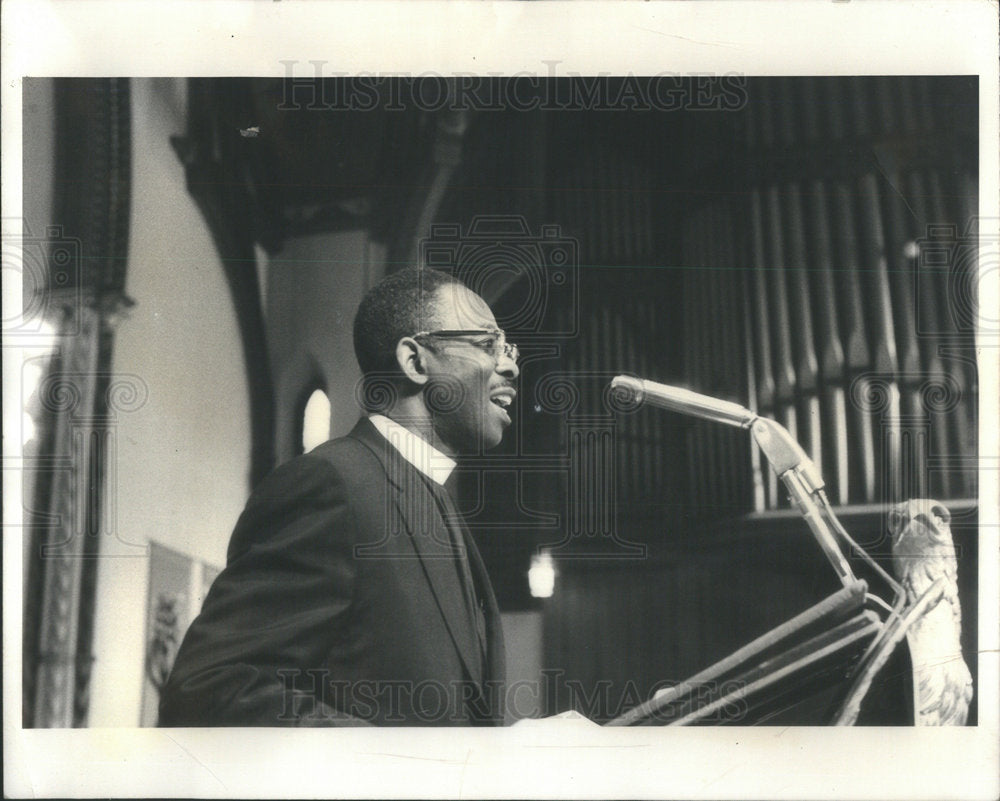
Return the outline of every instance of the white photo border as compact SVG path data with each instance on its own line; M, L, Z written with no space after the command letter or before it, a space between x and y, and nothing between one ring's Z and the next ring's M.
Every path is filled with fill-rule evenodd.
M972 74L980 76L980 217L998 230L998 83L997 4L983 1L721 2L344 2L317 0L141 0L6 0L2 6L3 219L21 217L21 81L24 76L283 76L286 61L324 60L339 72L386 74L545 74L554 61L560 75L741 73L747 75ZM148 729L23 730L20 716L21 542L8 528L4 537L4 790L8 796L201 797L866 798L996 798L1000 789L998 674L998 472L982 469L980 484L978 727L947 729L591 729L572 725L492 731L334 730L162 730ZM998 349L988 341L980 350L980 459L998 460ZM995 276L980 285L982 308L1000 308ZM17 367L4 360L4 397L17 399ZM4 469L4 498L20 497L14 478ZM4 403L4 430L20 408Z

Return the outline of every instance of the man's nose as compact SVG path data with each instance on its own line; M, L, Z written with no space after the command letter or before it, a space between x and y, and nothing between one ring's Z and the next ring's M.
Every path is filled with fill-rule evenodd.
M519 369L515 361L507 355L505 353L497 363L496 371L508 379L512 381L517 379L519 375Z

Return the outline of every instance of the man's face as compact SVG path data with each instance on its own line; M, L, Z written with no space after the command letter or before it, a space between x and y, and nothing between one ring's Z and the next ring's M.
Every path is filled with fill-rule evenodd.
M515 395L514 385L519 373L514 361L504 354L498 360L490 347L495 337L485 333L429 339L425 355L430 379L424 391L424 400L431 414L436 435L443 446L453 453L476 453L497 446L511 421L510 415ZM483 298L462 286L445 286L436 293L435 330L489 330L498 328L495 317Z

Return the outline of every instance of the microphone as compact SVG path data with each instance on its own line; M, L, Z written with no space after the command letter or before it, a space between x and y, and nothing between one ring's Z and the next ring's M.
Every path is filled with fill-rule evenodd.
M631 393L636 403L644 403L680 413L749 430L779 477L793 469L800 472L810 492L823 489L824 483L818 469L786 429L775 422L737 404L677 387L628 376L622 375L614 378L610 384L613 390Z
M637 404L645 403L672 411L743 428L749 428L758 417L756 413L735 403L718 399L678 387L663 384L629 376L622 375L614 378L611 383L611 389L631 393Z
M824 483L820 471L787 430L775 421L758 415L754 412L733 402L725 401L677 387L620 374L611 381L612 391L630 394L637 404L645 403L669 410L750 430L751 434L777 475L785 485L793 502L798 508L845 586L856 580L825 519L834 517L823 489Z

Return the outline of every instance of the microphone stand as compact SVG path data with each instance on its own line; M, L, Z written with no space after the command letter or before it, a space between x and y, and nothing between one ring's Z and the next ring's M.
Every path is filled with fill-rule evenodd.
M853 682L840 711L834 721L835 725L851 725L857 717L861 701L873 678L914 619L932 603L925 599L919 602L904 616L903 611L906 601L906 591L872 557L851 538L834 514L824 490L824 482L817 467L783 426L735 403L721 400L687 390L621 374L612 380L610 389L634 401L749 430L758 446L788 491L791 500L803 517L845 588L858 583L837 540L838 536L891 587L895 597L892 606L877 596L866 593L867 600L878 605L888 613L881 630L868 646L851 673Z

